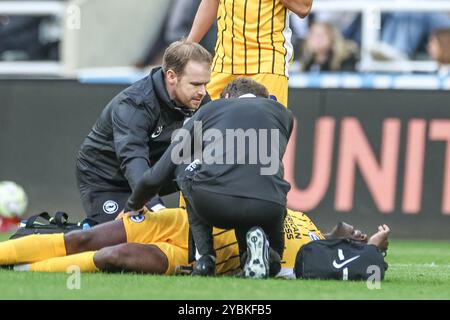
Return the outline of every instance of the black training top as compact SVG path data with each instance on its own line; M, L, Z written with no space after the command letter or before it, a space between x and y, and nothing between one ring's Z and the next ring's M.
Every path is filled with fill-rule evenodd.
M292 113L280 104L272 100L263 98L242 98L238 99L223 99L214 101L201 108L196 114L180 131L174 141L155 166L148 170L138 184L127 203L127 208L133 210L140 210L145 203L157 193L162 182L172 177L176 179L181 188L183 179L191 179L196 188L202 188L209 191L223 194L270 201L284 206L286 202L286 196L291 186L283 179L284 171L282 161L293 126L293 118ZM188 134L194 137L191 141L186 138ZM196 151L195 145L200 146L200 152ZM182 155L183 163L178 159L178 155ZM240 136L241 144L238 140L235 136ZM247 138L242 138L244 133Z
M146 170L155 164L169 146L173 130L181 128L188 110L178 107L169 97L165 85L163 72L160 67L152 70L150 75L129 87L120 93L107 105L82 145L77 157L77 173L80 180L91 185L94 189L131 192ZM203 104L210 101L209 97L205 97Z

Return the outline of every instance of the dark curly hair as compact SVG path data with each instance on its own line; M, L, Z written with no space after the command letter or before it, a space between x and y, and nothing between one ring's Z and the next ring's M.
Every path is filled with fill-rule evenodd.
M231 82L225 87L220 96L222 98L237 98L245 94L252 94L259 97L269 98L269 93L266 87L252 79L247 77L239 77Z

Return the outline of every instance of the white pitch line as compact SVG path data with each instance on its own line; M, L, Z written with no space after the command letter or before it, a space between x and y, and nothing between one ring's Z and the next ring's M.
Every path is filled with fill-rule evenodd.
M442 264L428 263L426 264L389 264L389 267L407 268L411 267L430 268L450 268L450 264Z

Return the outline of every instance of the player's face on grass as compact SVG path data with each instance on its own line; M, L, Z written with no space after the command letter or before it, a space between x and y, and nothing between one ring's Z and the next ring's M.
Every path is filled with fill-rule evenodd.
M209 83L211 76L210 66L206 63L191 61L186 66L184 72L181 76L176 76L173 94L173 99L179 104L191 109L197 109L201 103L206 94L206 85Z

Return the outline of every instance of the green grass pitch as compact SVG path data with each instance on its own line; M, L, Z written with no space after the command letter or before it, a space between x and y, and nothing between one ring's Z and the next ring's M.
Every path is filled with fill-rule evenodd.
M193 299L236 300L247 299L251 300L268 299L278 300L341 299L450 299L450 242L412 241L400 241L392 240L386 260L390 265L380 289L369 290L365 282L285 280L253 280L233 278L193 278L185 276L172 277L126 274L82 274L80 280L80 289L69 290L66 284L70 281L69 274L22 273L0 270L0 299L134 299L147 299L188 300ZM0 235L0 241L8 238Z

